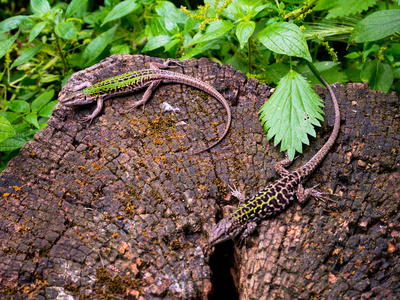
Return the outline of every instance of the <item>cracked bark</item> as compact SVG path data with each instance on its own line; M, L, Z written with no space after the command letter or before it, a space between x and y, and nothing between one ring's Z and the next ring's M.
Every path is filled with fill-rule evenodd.
M27 143L0 176L0 296L4 298L25 299L30 293L39 299L70 298L100 299L110 297L141 298L207 298L224 288L213 285L210 257L218 262L234 244L230 242L218 246L215 254L207 248L207 238L217 216L221 217L220 207L237 203L228 196L227 184L243 186L248 197L277 177L272 165L284 156L265 138L256 112L270 95L270 88L246 77L229 66L221 66L206 59L185 61L185 68L174 69L210 83L232 104L233 123L227 137L218 145L206 153L192 156L188 154L216 140L223 131L226 117L223 107L213 98L193 88L177 84L159 86L146 107L127 114L122 113L127 104L140 99L144 92L107 100L102 114L89 127L76 120L92 111L94 106L72 109L57 105L48 126ZM398 96L367 90L362 84L336 85L335 89L341 110L342 125L336 144L305 186L320 184L319 190L339 194L336 202L321 203L312 199L303 205L296 203L276 217L262 222L243 248L234 248L231 271L240 299L370 298L398 298L400 269L399 256L400 228L399 205L400 117ZM72 76L66 87L88 81L95 82L130 71L144 68L145 61L163 61L143 56L116 55ZM293 169L307 161L325 142L331 131L334 119L332 103L327 95L325 111L326 120L311 144L289 169ZM160 106L164 102L180 108L180 113L164 112ZM323 99L328 93L318 85L316 89Z

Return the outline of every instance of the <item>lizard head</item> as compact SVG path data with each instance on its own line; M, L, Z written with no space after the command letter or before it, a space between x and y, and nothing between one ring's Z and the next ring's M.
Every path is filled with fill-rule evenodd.
M59 99L60 103L66 106L72 106L85 105L95 101L96 97L89 97L81 91L67 91L63 93L63 94L59 96Z
M238 235L241 231L242 230L242 226L235 226L235 222L236 223L232 217L229 217L222 220L217 224L213 227L209 240L209 245L214 245L225 241L233 238Z

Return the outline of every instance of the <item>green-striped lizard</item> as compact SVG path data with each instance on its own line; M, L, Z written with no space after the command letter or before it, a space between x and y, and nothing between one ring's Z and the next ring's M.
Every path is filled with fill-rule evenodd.
M144 105L149 99L153 91L157 88L160 83L179 83L189 85L205 92L216 98L224 107L227 112L228 117L224 132L220 138L209 146L204 149L194 152L194 154L203 152L213 147L221 141L226 135L229 129L231 122L231 111L227 102L221 94L210 85L198 79L187 75L162 69L168 68L171 60L167 59L163 64L159 63L149 63L150 69L141 70L135 71L109 78L103 81L93 84L85 82L77 86L71 91L61 91L59 98L62 105L71 106L85 105L97 101L97 106L93 113L83 118L82 121L88 122L92 122L95 117L99 115L102 109L104 100L134 92L147 87L142 99L129 106L125 112L130 112L140 105ZM179 63L173 62L179 65Z
M300 203L305 202L309 196L313 196L318 199L324 199L323 194L313 188L305 189L302 184L316 168L325 157L335 142L338 135L340 124L340 112L337 100L332 89L326 81L321 77L331 96L334 105L335 113L335 121L333 131L325 144L307 163L291 173L284 168L289 166L291 162L288 158L275 164L275 169L281 178L268 185L250 199L243 205L238 208L230 215L222 220L214 226L211 232L209 240L209 245L214 245L235 237L239 235L239 247L243 244L248 236L255 230L259 221L263 219L277 214L287 207L290 203L294 201L295 195ZM237 197L242 202L246 202L245 196L237 189L231 188L233 196Z

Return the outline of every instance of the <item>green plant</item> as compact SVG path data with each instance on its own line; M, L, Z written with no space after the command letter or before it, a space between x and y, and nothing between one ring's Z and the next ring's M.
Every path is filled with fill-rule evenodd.
M274 138L275 145L281 143L281 150L287 150L290 158L302 150L302 143L308 143L308 135L315 136L314 126L322 119L321 102L309 86L318 82L315 72L322 74L329 82L368 81L372 89L400 91L400 46L398 29L400 21L399 1L318 0L297 1L237 0L211 0L194 10L183 7L179 10L172 2L151 0L106 0L103 6L97 6L86 0L74 0L67 4L58 0L31 0L27 15L12 4L0 11L5 20L0 23L0 83L2 98L0 105L0 150L3 166L16 151L40 129L44 127L56 102L55 96L72 73L89 66L112 54L119 53L146 53L153 56L170 57L183 59L204 56L216 61L230 64L247 74L271 85L277 85L275 94L260 110L260 117L269 138ZM318 70L311 73L307 66ZM273 108L276 113L268 114Z

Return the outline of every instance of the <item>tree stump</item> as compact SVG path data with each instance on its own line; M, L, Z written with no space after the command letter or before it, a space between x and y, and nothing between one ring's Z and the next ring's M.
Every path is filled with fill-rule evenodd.
M240 185L249 197L278 176L272 166L284 157L267 139L258 120L258 110L271 94L270 88L226 65L221 66L207 59L185 61L176 70L212 84L232 105L233 123L227 137L215 147L205 153L190 155L217 140L224 129L227 114L216 99L194 88L178 84L161 85L146 106L125 114L124 109L133 101L141 99L143 92L107 100L101 115L90 124L80 124L79 119L92 111L95 105L73 108L57 105L47 127L25 145L0 176L0 297L7 299L25 299L30 296L36 299L168 299L195 298L280 299L397 298L400 287L400 219L398 212L400 205L400 119L399 100L396 95L370 91L362 84L334 85L341 110L341 130L335 145L305 186L319 185L319 190L336 194L335 201L322 203L313 199L302 205L296 203L276 217L262 221L257 230L240 250L232 240L210 249L207 243L212 226L223 216L229 205L237 205L237 200L229 195L228 184ZM145 68L145 62L163 60L143 56L113 55L98 64L73 75L65 86L70 87L88 80L93 83L124 73ZM318 151L331 133L334 119L333 106L327 91L316 85L316 91L325 101L325 122L317 131L318 135L288 170L301 166ZM165 101L177 110L165 112L162 106Z

